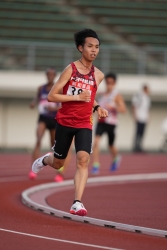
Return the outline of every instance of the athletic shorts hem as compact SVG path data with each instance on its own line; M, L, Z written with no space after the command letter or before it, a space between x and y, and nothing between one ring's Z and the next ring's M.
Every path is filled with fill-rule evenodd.
M60 159L64 160L62 159L66 159L67 155L66 156L64 155L60 156L62 155L59 155L55 154L55 151L54 154L54 158Z
M109 146L113 146L114 145L115 137L115 129L116 125L109 124L100 122L98 122L96 129L95 135L98 136L102 136L103 133L107 133L108 137L108 144Z
M56 122L56 126L55 143L54 148L53 146L54 152L54 157L60 159L65 159L67 156L70 148L74 137L75 150L77 154L80 151L84 151L88 153L89 154L91 153L92 143L92 131L91 129L83 128L76 128L64 126Z
M50 130L55 129L56 125L56 122L54 117L51 117L43 115L39 115L38 122L39 124L41 122L45 124L47 129Z

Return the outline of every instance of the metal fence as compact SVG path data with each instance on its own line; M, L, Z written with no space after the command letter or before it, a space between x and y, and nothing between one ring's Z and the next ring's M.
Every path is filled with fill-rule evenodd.
M73 44L48 43L30 42L26 42L0 41L0 70L31 70L40 71L44 70L49 66L56 67L57 71L61 71L71 62L78 59L80 55L79 53ZM119 74L136 74L167 75L167 49L161 48L150 48L144 49L132 46L120 46L113 45L109 46L101 46L99 54L94 64L101 69L105 73L109 71L113 71Z

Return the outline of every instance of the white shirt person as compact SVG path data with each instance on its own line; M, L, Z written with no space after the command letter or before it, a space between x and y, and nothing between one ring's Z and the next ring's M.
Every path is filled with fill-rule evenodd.
M141 152L142 150L142 142L144 135L145 129L149 119L149 116L151 104L150 92L148 86L146 85L144 85L141 92L138 93L133 96L132 101L133 115L136 122L136 131L135 135L134 146L133 150L136 152Z

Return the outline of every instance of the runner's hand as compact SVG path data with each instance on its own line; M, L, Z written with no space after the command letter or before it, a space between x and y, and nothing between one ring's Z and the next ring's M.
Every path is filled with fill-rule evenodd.
M100 107L99 106L97 110L98 114L98 118L100 119L103 118L108 117L108 111L107 110Z
M35 106L35 102L32 101L29 105L29 106L32 110Z
M48 106L46 106L45 109L50 112L55 111L56 111L55 108Z
M90 93L88 90L86 90L82 91L78 96L77 94L77 100L80 101L90 102L91 98Z

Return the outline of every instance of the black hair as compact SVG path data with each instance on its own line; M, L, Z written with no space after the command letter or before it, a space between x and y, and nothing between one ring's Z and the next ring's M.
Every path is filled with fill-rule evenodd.
M117 79L117 77L115 73L109 72L111 73L108 73L105 75L105 79L110 78L114 79L115 82Z
M74 34L74 40L77 48L77 50L79 45L83 46L85 42L85 40L87 37L91 37L96 38L99 42L100 45L100 40L96 32L91 29L84 29L75 33Z

